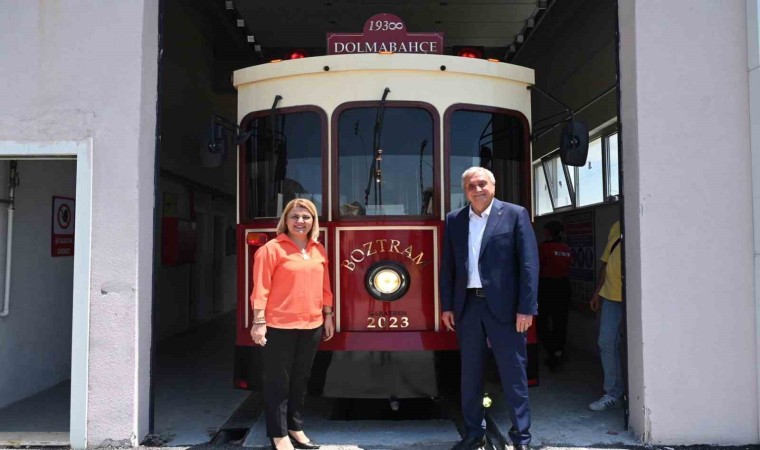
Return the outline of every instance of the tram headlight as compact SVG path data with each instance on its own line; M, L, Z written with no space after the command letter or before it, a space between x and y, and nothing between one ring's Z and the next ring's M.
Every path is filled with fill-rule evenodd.
M388 269L383 269L376 273L373 280L373 283L377 290L384 294L391 294L396 292L402 284L401 275L395 270L387 268Z
M383 301L391 301L398 300L408 291L410 279L408 272L404 266L398 263L389 261L382 261L371 266L367 273L365 280L365 285L367 290L373 298Z

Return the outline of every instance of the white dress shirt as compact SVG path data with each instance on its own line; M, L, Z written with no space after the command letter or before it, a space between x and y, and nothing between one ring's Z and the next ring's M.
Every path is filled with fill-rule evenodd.
M479 273L478 264L482 239L489 215L493 204L493 200L479 217L472 209L472 207L469 208L469 223L468 246L468 260L467 269L468 275L467 288L482 288L481 278Z

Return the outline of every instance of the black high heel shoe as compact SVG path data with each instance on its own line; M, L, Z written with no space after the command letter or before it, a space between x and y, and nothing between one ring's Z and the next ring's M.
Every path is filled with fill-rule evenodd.
M271 448L273 450L277 450L277 448L274 442L274 438L270 438L270 442ZM291 444L292 442L295 448L299 448L300 447L295 447L295 442L296 442L291 436L287 436L290 438Z
M288 435L293 446L296 449L311 450L320 448L320 445L312 441L304 443L297 441L292 435L288 434Z

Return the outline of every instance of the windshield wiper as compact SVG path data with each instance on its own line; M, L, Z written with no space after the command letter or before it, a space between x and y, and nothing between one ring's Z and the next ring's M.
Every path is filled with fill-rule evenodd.
M373 143L373 157L370 168L368 182L365 191L365 208L368 204L368 200L372 185L373 178L376 182L375 195L375 205L382 205L382 188L381 184L382 176L382 172L380 166L382 155L382 149L380 149L380 142L384 118L385 104L387 96L391 91L387 86L384 90L380 103L377 110L374 130Z

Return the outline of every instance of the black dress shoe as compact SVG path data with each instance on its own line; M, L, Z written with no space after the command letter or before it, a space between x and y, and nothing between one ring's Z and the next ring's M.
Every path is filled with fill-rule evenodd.
M529 444L513 444L513 449L516 450L530 450L530 448Z
M451 450L474 450L483 448L486 443L485 435L480 437L466 437L454 446Z
M316 449L320 448L320 445L315 443L311 441L304 443L298 441L291 435L289 435L290 440L292 444L295 449L306 449L304 450L312 449Z

